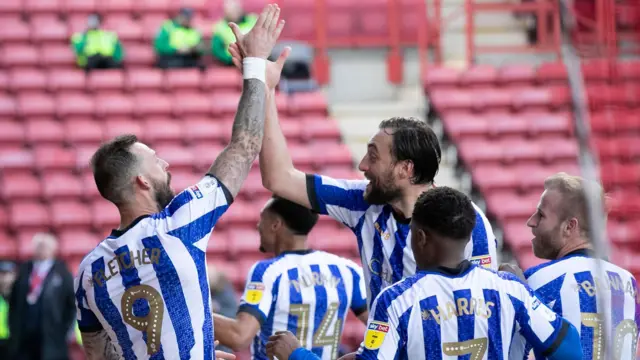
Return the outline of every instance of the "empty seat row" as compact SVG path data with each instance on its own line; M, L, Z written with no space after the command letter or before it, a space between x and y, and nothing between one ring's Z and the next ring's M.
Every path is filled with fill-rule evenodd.
M63 143L74 145L95 145L103 141L125 133L132 133L151 145L185 144L196 145L202 143L216 143L227 144L230 138L233 120L229 117L222 119L212 119L205 116L188 116L178 119L167 116L149 116L142 119L137 119L119 115L99 120L84 119L83 115L69 117L61 122L47 117L36 117L22 121L0 120L0 148L19 148L26 144L37 146L48 144L59 145ZM328 118L311 116L309 117L290 118L284 117L280 119L281 126L285 135L290 141L298 143L312 141L340 141L340 131L336 122Z
M428 95L430 102L440 114L445 114L450 111L521 111L534 110L547 111L551 109L568 109L570 102L570 92L568 87L564 85L557 86L504 88L489 87L485 88L445 89L433 89Z
M543 63L537 67L533 65L523 64L507 65L500 67L489 65L475 65L465 69L446 67L432 67L427 70L423 81L428 91L437 88L443 88L477 86L503 86L535 84L568 83L568 73L564 64L560 62ZM599 60L589 60L581 63L581 72L587 83L596 82L605 82L613 80L628 81L635 81L640 80L640 60L620 61L613 66L607 61Z
M572 139L554 138L544 139L525 141L518 139L513 140L509 139L500 141L480 140L471 140L458 144L458 153L463 162L472 169L481 164L516 164L520 162L539 163L563 163L576 160L578 151L576 142Z
M61 93L56 96L41 92L34 92L22 93L16 96L0 94L0 117L18 117L57 116L61 118L73 115L89 116L135 116L168 115L173 114L177 116L190 115L203 115L222 116L233 115L237 109L240 96L238 92L225 92L205 93L193 91L170 94L154 91L141 91L134 94L111 93L99 94L95 98L89 94L75 93ZM290 115L310 114L327 115L327 105L325 97L319 92L313 93L297 93L289 97L280 96L278 102L282 110Z
M538 136L565 137L571 135L573 129L569 113L554 113L535 111L522 113L492 112L477 114L466 112L447 112L441 118L445 131L456 141L464 141L470 138L496 138L514 136L524 137L521 141L525 141L524 136L533 138Z
M235 68L223 68L215 67L202 72L197 69L177 69L169 71L151 68L147 69L135 69L127 71L117 70L104 70L87 73L79 69L69 69L65 70L55 69L21 68L0 72L0 85L11 92L41 91L46 90L55 93L62 91L87 91L91 92L118 91L162 90L172 92L191 90L198 90L239 91L242 86L242 76Z
M84 169L87 165L91 154L95 151L95 147L82 148L76 149L57 146L44 146L37 147L32 151L24 149L18 150L12 149L0 150L0 167L6 172L14 170L28 170L35 169L40 171L59 170L68 171L76 169ZM345 144L332 142L320 142L307 145L289 144L290 152L294 162L300 166L319 169L328 166L337 165L352 166L353 162L350 151ZM168 162L173 169L202 169L208 167L217 154L222 150L223 146L216 143L211 144L203 143L196 146L180 146L176 145L160 146L155 148L159 156Z
M611 109L613 110L608 110L590 113L591 130L599 135L606 134L612 135L619 134L623 135L623 134L631 132L640 132L640 118L637 111L630 110L626 109L622 110L618 109Z
M138 11L142 13L175 11L181 6L189 6L195 9L204 11L207 7L209 1L205 0L183 0L179 1L163 0L142 0L138 1L128 0L12 0L10 1L4 1L0 7L0 13L15 14L22 12L31 14L46 13L57 13L61 14L72 13L108 12L123 12L130 13L134 11ZM245 1L250 4L261 1L262 0Z
M640 141L638 141L638 136L634 134L623 134L613 137L594 137L592 148L602 161L607 162L616 160L634 162L640 160Z
M534 192L542 189L544 180L548 177L559 172L565 172L572 175L580 175L577 163L574 161L554 164L550 166L544 166L537 164L515 164L511 166L495 165L479 165L473 168L471 172L472 178L474 185L486 195L490 195L494 192L498 192L511 191L523 193Z

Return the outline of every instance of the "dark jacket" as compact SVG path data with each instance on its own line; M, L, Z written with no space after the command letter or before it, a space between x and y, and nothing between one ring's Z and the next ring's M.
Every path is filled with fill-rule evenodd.
M40 347L43 360L69 360L67 337L75 319L75 304L73 284L73 277L63 261L56 260L45 279L38 304L41 306L41 330L42 338L40 344L32 344ZM9 303L10 309L9 320L10 334L10 348L11 358L18 358L21 351L20 346L26 341L24 331L26 312L29 306L26 300L29 289L29 280L33 266L33 261L28 261L20 266L17 277L12 290Z

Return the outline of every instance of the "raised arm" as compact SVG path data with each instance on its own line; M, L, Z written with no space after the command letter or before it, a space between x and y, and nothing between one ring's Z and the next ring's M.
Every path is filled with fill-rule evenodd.
M267 92L266 83L266 60L270 53L284 26L284 22L279 20L279 9L275 4L266 6L251 31L243 36L235 24L230 25L238 41L246 53L244 60L244 77L243 90L233 125L231 140L209 169L209 173L213 175L226 186L233 197L237 195L260 149L263 138L265 111L265 100Z
M300 171L295 168L287 146L286 139L283 133L278 120L278 115L275 98L275 91L272 89L268 97L267 114L265 121L264 136L259 162L263 186L272 192L277 195L306 207L311 208L309 197L307 191L306 174Z

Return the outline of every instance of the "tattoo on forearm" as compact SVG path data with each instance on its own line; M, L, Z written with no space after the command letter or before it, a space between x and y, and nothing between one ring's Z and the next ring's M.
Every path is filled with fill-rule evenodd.
M239 103L232 129L232 134L230 143L217 158L209 170L209 172L218 178L228 189L235 198L248 174L252 164L260 151L264 130L266 87L262 81L255 79L246 79L244 83L243 91Z
M121 358L106 331L102 330L97 332L82 333L83 346L88 360L120 360Z

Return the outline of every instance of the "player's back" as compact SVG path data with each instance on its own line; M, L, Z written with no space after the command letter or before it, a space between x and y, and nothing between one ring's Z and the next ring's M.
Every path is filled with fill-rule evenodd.
M561 324L561 319L534 297L523 283L510 274L488 270L465 261L458 269L437 268L429 271L421 271L384 290L375 301L371 313L363 348L358 359L456 359L460 356L470 355L471 360L522 358L526 346L515 333L525 333L529 341L538 342L537 347L548 346Z
M232 200L228 190L212 176L206 176L198 184L180 193L159 213L139 217L125 229L115 230L82 260L75 286L79 328L83 332L106 331L123 359L169 358L213 359L213 324L210 306L210 295L207 274L205 252L212 230L221 214L227 209Z
M272 259L260 261L250 271L245 292L242 299L239 311L246 311L255 315L262 323L260 332L253 341L252 354L254 359L266 359L265 346L268 338L277 331L289 330L297 336L304 347L311 350L322 359L336 359L341 336L348 309L366 311L366 299L362 296L365 292L361 269L352 261L321 251L306 250L286 252Z
M535 291L539 298L555 312L561 315L573 324L580 334L585 359L607 359L604 346L605 337L604 330L609 332L615 360L635 359L638 335L639 306L636 281L631 273L609 262L592 258L588 251L577 251L561 259L545 263L530 269L525 272L529 286ZM608 324L609 329L602 329L603 324ZM543 356L536 354L537 359Z

